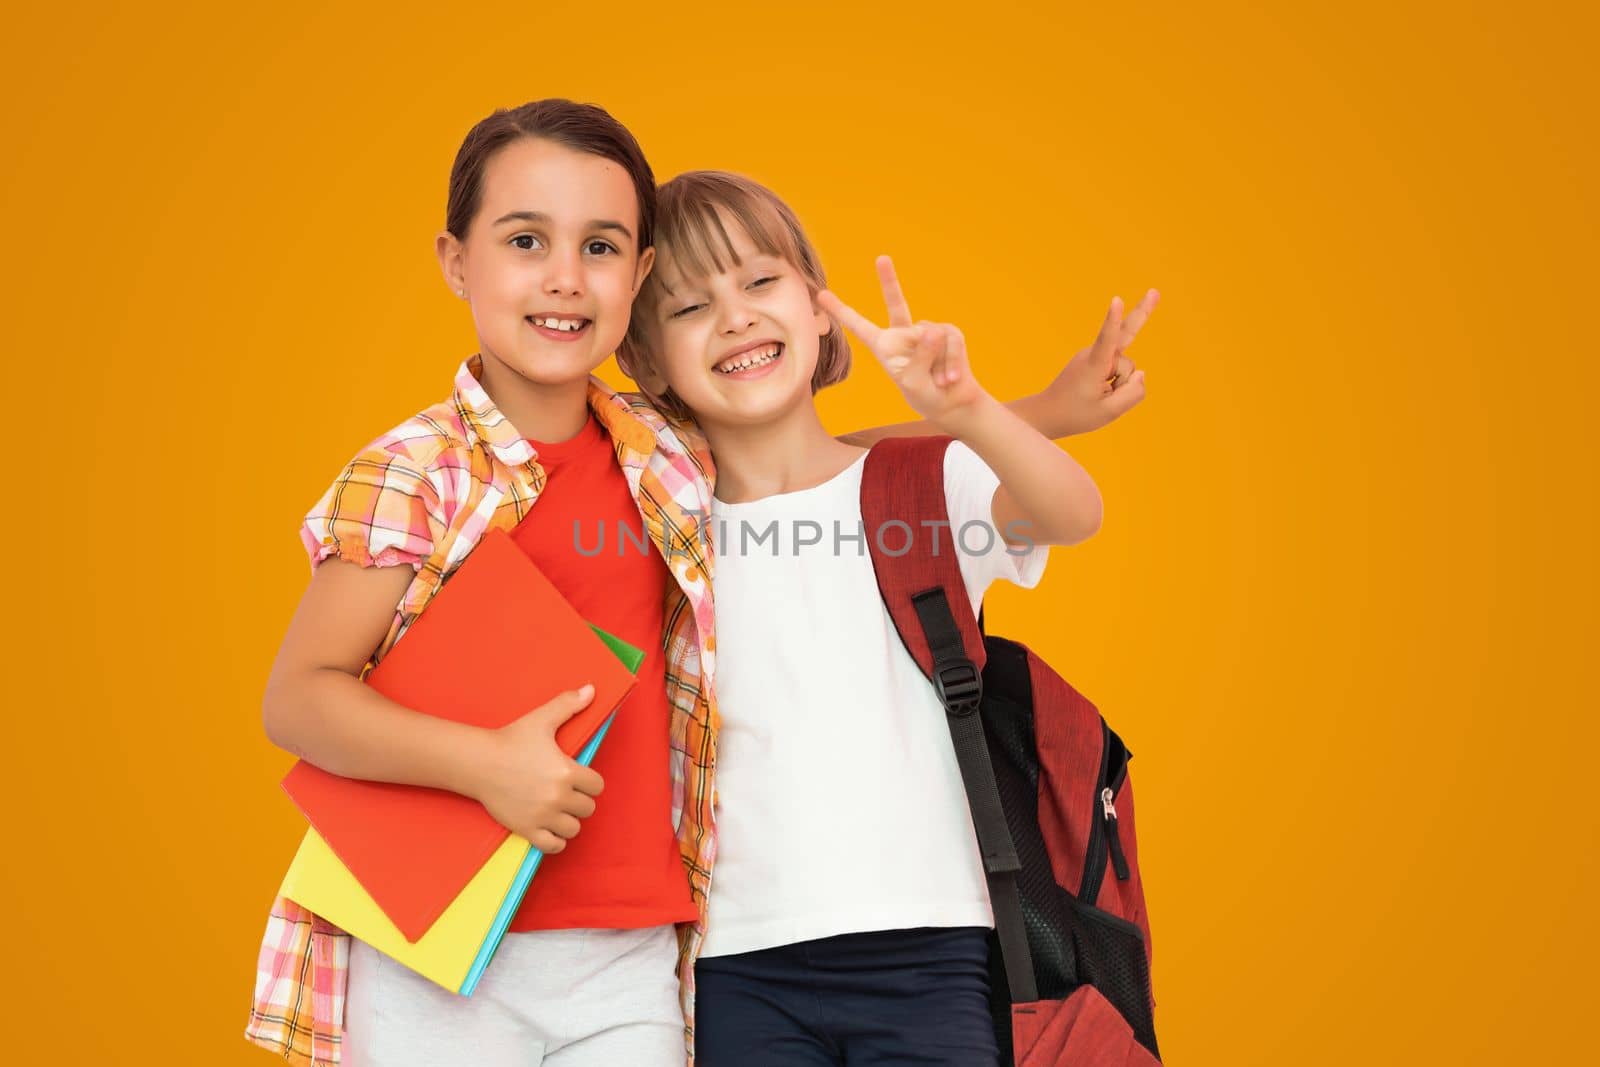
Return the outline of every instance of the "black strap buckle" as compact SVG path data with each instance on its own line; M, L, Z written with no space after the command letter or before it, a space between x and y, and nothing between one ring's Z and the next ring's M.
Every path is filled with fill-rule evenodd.
M936 666L933 679L941 701L949 714L956 717L970 716L979 710L982 694L982 677L970 660L964 658Z

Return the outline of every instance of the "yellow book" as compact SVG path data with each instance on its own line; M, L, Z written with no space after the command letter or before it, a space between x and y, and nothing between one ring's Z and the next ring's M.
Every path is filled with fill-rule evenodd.
M528 841L514 834L509 836L419 941L409 942L316 832L309 828L281 886L279 893L452 992L470 995L469 976L474 987L481 966L475 967L532 849Z

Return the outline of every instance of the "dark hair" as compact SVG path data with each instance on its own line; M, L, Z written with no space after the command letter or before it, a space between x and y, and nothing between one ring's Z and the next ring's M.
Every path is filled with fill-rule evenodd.
M684 422L692 415L671 390L655 392L647 380L662 371L652 347L652 322L663 295L672 293L660 264L666 262L686 279L702 279L740 264L723 218L740 227L759 251L785 260L798 270L813 298L828 286L820 258L793 211L775 193L752 179L733 173L710 170L685 172L658 189L661 231L657 267L645 280L617 356L644 394L662 413ZM842 328L836 321L819 343L819 356L811 381L811 393L845 380L851 367L851 350Z
M446 229L459 240L464 238L480 206L484 171L494 155L505 146L525 138L543 138L578 151L608 159L622 166L633 182L638 199L638 252L652 245L656 205L656 190L654 176L639 144L627 128L600 107L552 97L527 103L512 109L499 109L472 127L459 149L451 169L447 202Z

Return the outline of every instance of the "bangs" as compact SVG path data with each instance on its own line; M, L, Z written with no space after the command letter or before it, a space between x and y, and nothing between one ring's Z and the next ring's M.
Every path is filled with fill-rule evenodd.
M759 251L801 266L806 262L797 238L798 224L786 207L762 187L738 176L719 172L698 171L679 175L659 190L656 242L658 255L667 258L685 281L699 281L743 264L734 249L727 222L737 225ZM670 295L673 291L656 270L649 279Z

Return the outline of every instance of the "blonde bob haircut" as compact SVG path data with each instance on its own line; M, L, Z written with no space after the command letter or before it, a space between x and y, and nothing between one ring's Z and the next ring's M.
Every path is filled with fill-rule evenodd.
M658 260L668 258L683 277L701 279L740 265L724 220L737 224L760 252L783 259L801 273L813 298L828 286L818 255L791 209L767 188L746 177L723 171L692 171L680 175L658 187L655 238ZM652 343L655 317L662 300L674 294L657 269L648 276L638 296L628 330L618 349L619 362L659 410L674 420L689 421L693 415L666 386ZM847 378L852 355L843 330L836 321L820 340L818 360L811 381L812 394Z

